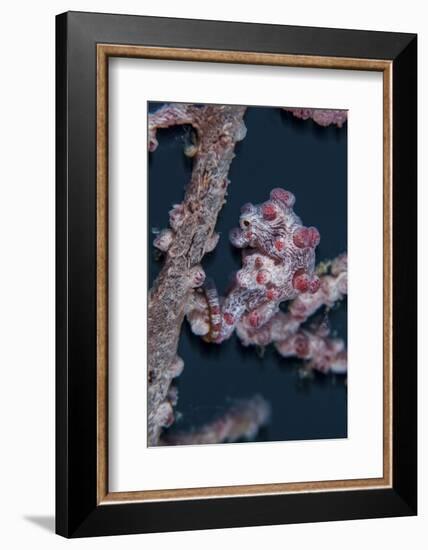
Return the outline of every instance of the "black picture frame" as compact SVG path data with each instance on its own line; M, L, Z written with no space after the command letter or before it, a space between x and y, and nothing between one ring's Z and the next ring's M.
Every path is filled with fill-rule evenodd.
M417 35L411 34L301 27L72 12L56 16L56 378L56 533L66 537L76 537L340 520L415 515L417 511L417 330L417 236ZM99 43L211 50L236 51L391 61L392 66L392 276L392 394L393 412L392 435L392 486L388 488L307 492L269 495L162 501L99 504L97 497L97 381L96 249L97 95L97 47Z

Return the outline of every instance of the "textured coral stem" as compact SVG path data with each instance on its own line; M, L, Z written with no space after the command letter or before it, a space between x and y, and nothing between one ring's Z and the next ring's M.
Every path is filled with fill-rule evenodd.
M195 155L191 180L187 187L183 203L175 206L170 214L170 232L164 233L158 243L165 254L164 265L149 294L148 317L148 446L158 445L161 429L171 421L168 405L168 393L172 378L173 365L176 360L178 341L183 318L195 288L202 284L204 275L200 264L208 246L212 246L215 225L224 200L228 182L227 177L230 165L234 156L235 143L244 138L246 130L243 120L245 108L239 106L171 104L163 107L157 112L149 116L149 150L154 150L157 145L155 130L175 124L191 124L197 132L197 151Z
M330 338L328 334L322 335L310 330L300 330L284 340L280 340L274 344L276 349L281 356L286 357L297 357L306 361L309 367L324 373L331 371L335 373L342 374L346 372L347 368L347 356L344 341L339 338Z
M168 445L190 445L205 444L230 443L238 441L242 439L249 440L253 439L261 427L265 425L269 420L271 413L270 405L260 396L256 396L251 399L238 402L229 409L224 415L212 422L189 432L178 433L165 436L162 443Z
M297 118L305 120L311 119L319 125L324 127L332 125L336 125L340 129L347 120L347 110L314 109L296 108L284 108L284 110L292 113Z

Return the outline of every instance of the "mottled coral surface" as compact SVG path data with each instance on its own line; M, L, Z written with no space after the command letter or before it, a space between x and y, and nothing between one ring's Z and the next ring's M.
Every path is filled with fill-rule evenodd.
M179 444L229 442L256 438L261 426L284 426L283 436L269 436L274 439L311 438L299 419L300 403L296 395L292 402L297 415L295 429L288 415L280 412L279 402L272 397L280 391L277 375L266 371L263 378L263 396L252 397L242 389L250 387L253 370L251 356L245 355L249 378L242 372L241 385L232 366L223 370L232 349L253 349L252 355L260 358L265 348L276 349L277 357L286 365L297 360L309 371L341 374L347 371L346 343L329 321L331 308L336 309L347 293L347 254L331 257L345 248L334 249L331 231L324 229L330 226L346 233L346 226L339 225L345 211L346 220L346 201L338 202L336 167L342 166L341 157L323 153L327 144L336 142L347 118L346 111L299 109L292 112L297 122L290 126L290 115L283 113L279 120L287 132L275 134L271 125L265 123L256 134L251 124L252 108L244 117L246 131L234 130L234 139L240 142L232 168L225 177L231 159L228 122L223 121L228 111L216 111L211 128L202 108L171 104L163 106L155 115L149 133L149 148L155 160L163 146L156 128L190 123L197 132L184 142L182 150L193 165L192 187L188 187L183 202L175 202L169 213L169 227L155 231L154 244L170 273L177 273L183 283L183 312L203 354L191 374L191 358L181 344L164 371L155 361L156 371L165 373L166 393L159 394L153 422L158 427L153 433L156 438L160 427L168 428L157 444ZM211 183L202 170L195 171L207 154L212 156L209 165L217 195L227 207L242 195L241 212L225 226L220 212L220 224L207 216L208 210L198 212L199 190L209 190ZM219 259L231 245L240 256L240 266L227 288L218 283L218 275L205 260L213 255ZM200 241L200 258L207 255L202 262L186 263L186 248L181 236L198 218L206 229L204 239ZM202 411L216 394L221 413L189 415L184 405L190 397L190 409ZM209 128L215 138L201 147L201 128ZM334 424L328 424L318 432L318 437L334 437ZM236 163L244 165L247 180L240 183L234 168ZM307 134L315 148L298 148L299 141ZM244 152L253 141L257 145L252 158ZM293 184L278 188L278 174ZM156 390L156 380L149 371L149 386ZM224 381L224 395L213 389L221 386L220 381ZM296 129L290 142L286 136L292 128ZM179 322L181 310L174 307L174 314ZM226 168L223 172L217 171L215 163ZM291 396L289 387L283 387L284 394ZM158 323L158 336L162 334L163 325ZM253 396L259 391L260 384L255 384ZM170 278L170 289L174 292L174 279ZM169 180L176 179L176 173L170 172ZM205 383L195 385L201 375ZM216 366L208 367L216 356ZM227 165L220 157L227 154ZM165 293L161 303L167 306ZM332 392L326 388L324 392L326 397ZM312 201L314 207L308 208L308 200ZM271 116L274 110L263 109ZM269 378L274 386L269 390ZM252 164L258 158L261 164ZM343 418L346 426L346 410Z

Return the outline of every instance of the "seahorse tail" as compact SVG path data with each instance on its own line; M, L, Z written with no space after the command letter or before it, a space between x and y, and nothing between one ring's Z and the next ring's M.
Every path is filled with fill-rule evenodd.
M208 342L216 342L220 336L221 330L221 308L220 301L217 289L212 279L206 279L206 280L202 288L206 298L208 306L210 328L209 333L203 338Z

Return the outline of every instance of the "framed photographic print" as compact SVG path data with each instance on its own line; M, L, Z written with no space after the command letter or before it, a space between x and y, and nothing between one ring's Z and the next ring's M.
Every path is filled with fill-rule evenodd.
M69 12L57 16L57 411L57 533L71 537L414 515L417 509L416 326L416 35L408 34Z

